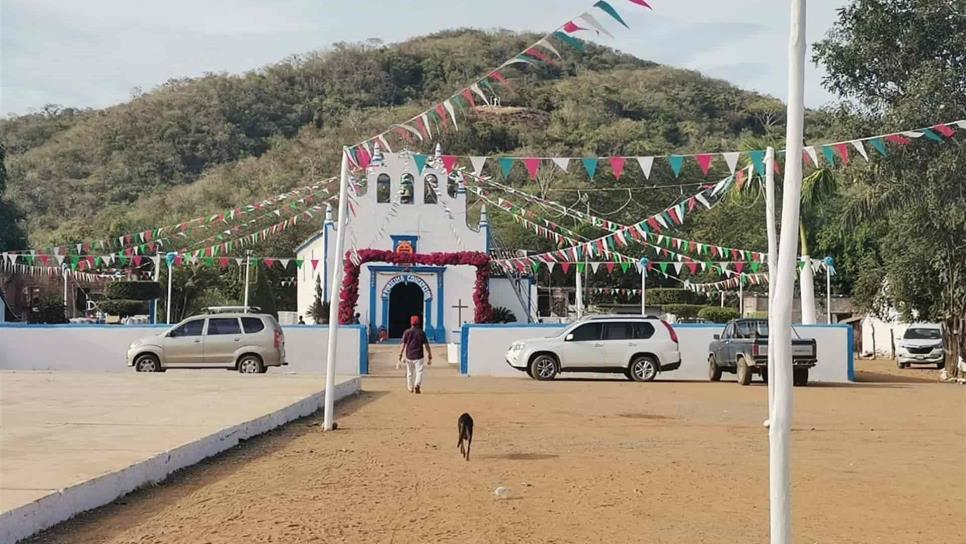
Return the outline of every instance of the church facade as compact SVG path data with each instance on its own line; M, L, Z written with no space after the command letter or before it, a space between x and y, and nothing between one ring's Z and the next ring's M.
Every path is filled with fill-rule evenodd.
M429 158L421 170L412 153L376 153L363 179L355 181L349 189L350 210L345 239L345 248L391 250L402 253L420 254L467 251L490 252L491 238L486 208L481 206L474 226L468 220L467 196L459 175L448 175L438 156ZM428 339L433 343L458 342L462 323L473 323L474 309L473 297L476 269L471 266L405 266L374 262L363 264L359 280L359 297L356 309L360 323L366 325L373 342L384 330L390 340L400 338L413 314L421 317ZM297 248L297 257L305 263L297 275L298 314L306 317L315 297L316 281L322 290L325 301L329 296L332 270L339 262L334 250L337 223L328 209L323 229ZM526 322L535 314L536 302L535 288L529 280L490 277L490 304L509 308L519 321Z

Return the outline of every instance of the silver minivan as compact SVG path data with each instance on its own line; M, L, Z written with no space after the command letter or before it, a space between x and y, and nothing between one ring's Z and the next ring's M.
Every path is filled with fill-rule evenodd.
M221 368L234 369L242 373L265 373L268 367L286 365L285 356L284 335L280 326L273 316L266 314L240 313L213 313L188 318L160 334L139 339L130 345L127 352L127 364L139 372L162 372L171 368Z

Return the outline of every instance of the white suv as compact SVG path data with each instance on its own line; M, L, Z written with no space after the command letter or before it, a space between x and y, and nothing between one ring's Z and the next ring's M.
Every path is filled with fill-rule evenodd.
M526 372L533 378L539 380L551 380L560 372L586 372L623 373L633 381L652 381L658 373L678 369L681 362L677 335L669 323L654 317L640 316L594 316L575 322L556 337L528 339L514 342L506 353L506 361L513 368Z

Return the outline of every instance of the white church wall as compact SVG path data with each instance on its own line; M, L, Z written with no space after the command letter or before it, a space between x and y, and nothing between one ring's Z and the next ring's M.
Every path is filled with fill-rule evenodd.
M536 292L535 286L530 285L529 289L530 293L524 299L523 303L514 291L513 283L509 278L503 277L494 277L490 279L490 303L493 307L502 306L511 310L517 318L517 322L522 323L528 323L528 315L534 315L537 303ZM527 306L523 306L525 302Z

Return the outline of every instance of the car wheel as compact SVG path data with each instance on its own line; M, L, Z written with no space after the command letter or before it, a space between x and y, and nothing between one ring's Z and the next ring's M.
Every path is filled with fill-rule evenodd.
M629 367L629 371L631 375L631 379L635 381L644 382L653 381L658 373L658 363L652 356L639 356L632 361Z
M138 372L158 372L162 371L159 360L154 354L142 354L137 356L134 363L135 370Z
M752 372L750 367L748 366L743 357L737 360L737 380L740 385L745 386L750 384L752 376Z
M941 363L937 363L937 369L942 369L945 367L945 363L943 362L939 362Z
M723 372L721 368L717 365L716 360L713 354L709 356L709 380L715 382L720 381Z
M906 364L898 361L897 359L897 368L902 369L906 367Z
M556 359L552 355L542 354L534 358L529 365L529 372L532 377L537 380L542 381L553 380L559 371Z
M264 368L261 359L255 355L245 355L239 359L237 366L238 372L244 374L262 373Z
M802 369L793 369L793 382L794 386L800 386L798 387L806 386L808 382L808 374L809 372L807 368Z

